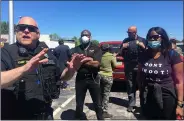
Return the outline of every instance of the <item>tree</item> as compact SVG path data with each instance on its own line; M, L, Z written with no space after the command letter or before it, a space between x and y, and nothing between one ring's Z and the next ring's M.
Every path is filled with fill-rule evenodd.
M79 38L75 36L71 39L74 40L75 40L75 47L80 45L80 38Z
M71 39L74 40L75 40L75 41L79 39L75 36Z
M1 34L8 34L9 32L9 27L8 22L3 21L3 22L0 23L1 24L1 28L0 31L1 29Z
M1 34L8 34L9 32L9 22L5 21L4 21L0 23L1 27L0 28ZM14 30L16 26L16 25L15 23L14 26Z
M57 34L55 32L54 34L50 34L50 36L49 34L50 40L55 41L57 41L62 38Z
M97 40L92 40L92 43L97 45L98 46L99 45L99 41Z
M80 43L81 45L80 40L75 40L75 47L80 45Z

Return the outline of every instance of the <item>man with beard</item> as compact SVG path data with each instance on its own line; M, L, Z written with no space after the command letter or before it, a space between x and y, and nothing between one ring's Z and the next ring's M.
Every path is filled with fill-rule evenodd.
M98 120L103 120L103 114L101 101L100 88L100 79L98 73L101 59L102 55L101 49L96 45L95 45L90 41L91 39L91 32L88 30L83 30L81 33L81 45L78 46L72 49L71 52L72 53L84 54L87 57L91 58L91 60L81 65L81 66L77 72L78 72L76 78L76 115L76 119L84 119L83 114L83 109L84 101L87 90L89 90L90 94L92 98Z

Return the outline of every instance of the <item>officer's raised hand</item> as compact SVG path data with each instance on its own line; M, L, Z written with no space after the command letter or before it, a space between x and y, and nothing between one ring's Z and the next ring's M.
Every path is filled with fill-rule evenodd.
M32 58L30 59L32 60L30 60L23 66L25 70L24 69L25 72L30 71L34 69L40 64L48 62L48 59L47 58L43 59L40 59L47 53L48 49L49 48L44 48L42 51Z
M136 44L144 49L146 48L143 42L141 42L138 40L136 40Z
M30 71L38 66L38 64L40 64L48 62L48 59L42 59L41 61L41 57L45 56L43 55L49 50L45 48L46 49L44 49L38 54L32 58L23 66L13 69L6 71L1 72L1 88L3 88L7 87L7 86L12 84L16 81L26 72Z

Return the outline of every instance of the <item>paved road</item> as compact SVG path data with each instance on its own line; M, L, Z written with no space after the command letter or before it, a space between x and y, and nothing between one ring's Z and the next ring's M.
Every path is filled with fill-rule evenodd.
M138 91L137 94L137 100L136 105L137 107L134 113L129 113L126 111L127 109L128 102L127 95L124 88L125 83L116 83L113 88L112 92L110 94L109 113L113 114L113 118L110 119L142 119L142 118L139 112L140 112L139 104L140 102L138 96ZM75 84L74 78L69 82L71 87L69 90L63 90L62 89L60 98L54 101L53 104L53 108L55 109L54 114L54 119L56 120L60 119L65 120L74 120L75 108L76 105L75 100L75 89L73 88ZM89 92L87 92L85 100L84 111L84 112L86 115L87 119L96 119L96 117L93 106L91 98L89 94ZM115 88L118 86L119 89ZM122 89L119 88L122 87Z

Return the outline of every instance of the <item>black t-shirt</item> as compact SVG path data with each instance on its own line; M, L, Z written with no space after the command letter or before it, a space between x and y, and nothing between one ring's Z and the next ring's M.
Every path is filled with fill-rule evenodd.
M102 52L100 48L100 47L97 46L97 45L90 43L89 48L88 46L86 50L83 46L84 45L80 45L76 47L71 49L71 54L77 53L80 54L84 54L85 56L93 58L94 62L95 61L101 62ZM86 74L93 73L98 73L99 69L100 68L97 68L89 66L83 64L80 68L79 67L78 73L82 73Z
M122 43L120 47L121 49L124 42L125 43L129 42L129 44L128 48L124 48L122 51L122 55L124 59L125 64L127 61L127 63L132 62L137 62L138 58L139 58L139 54L143 52L144 51L141 47L137 45L135 39L133 40L129 38L125 38ZM140 41L138 42L143 42L144 45L148 44L147 43L145 39L141 37L138 36L136 40Z
M54 49L54 52L53 52L56 57L59 61L59 62L64 63L65 63L69 60L70 56L70 51L69 46L65 45L60 45Z
M172 76L172 65L182 62L182 61L179 54L175 51L173 50L164 55L162 54L156 59L152 59L154 58L150 56L151 54L147 51L141 54L141 56L139 60L139 62L142 66L142 68L141 72L143 76L143 81L148 82L155 82L161 84L165 84L173 81Z

